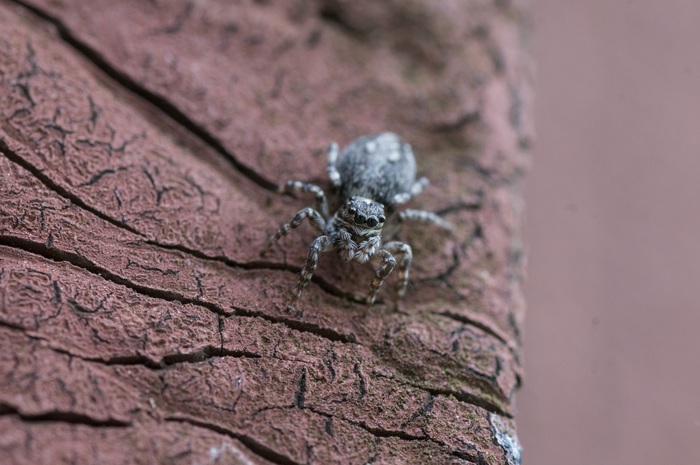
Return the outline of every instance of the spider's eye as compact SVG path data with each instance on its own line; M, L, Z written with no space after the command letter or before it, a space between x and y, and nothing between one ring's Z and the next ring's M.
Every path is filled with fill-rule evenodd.
M380 215L378 219L380 223L384 223L386 220L385 216L381 215Z
M366 224L371 227L373 227L377 225L378 223L378 221L376 217L374 216L370 216L372 217L367 218Z
M366 222L367 218L363 215L359 215L355 216L355 223L358 224L363 224Z
M351 207L350 209L349 207L348 213L353 216L357 214L357 209L353 207Z

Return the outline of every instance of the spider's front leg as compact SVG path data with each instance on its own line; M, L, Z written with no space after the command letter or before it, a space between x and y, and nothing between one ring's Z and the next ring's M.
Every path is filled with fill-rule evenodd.
M335 245L329 236L324 235L316 238L312 243L307 253L307 257L305 265L300 274L300 278L292 294L288 307L290 307L294 305L300 296L302 291L309 283L318 265L318 255L323 252L333 249Z
M397 286L396 298L394 303L397 310L399 305L400 300L404 297L409 279L410 268L412 260L412 250L409 245L398 241L394 241L385 244L382 249L390 253L395 257L400 255L401 259L399 263L399 280Z
M300 226L304 219L308 218L308 219L311 224L319 233L323 234L326 226L326 222L319 212L311 208L304 208L297 213L291 222L281 225L273 235L269 237L260 255L265 255L279 239L285 236L294 229Z
M317 203L317 207L323 215L323 218L328 218L329 215L328 204L325 193L318 185L297 181L288 181L278 188L278 192L282 194L300 192L308 192L313 193L316 198Z

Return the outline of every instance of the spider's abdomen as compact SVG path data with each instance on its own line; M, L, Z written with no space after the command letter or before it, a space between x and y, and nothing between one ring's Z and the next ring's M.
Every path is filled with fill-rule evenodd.
M360 137L352 142L342 149L337 162L337 167L341 181L340 193L341 197L346 199L355 196L365 197L390 206L395 195L410 191L416 179L416 165L414 156L410 145L404 142L398 135L388 132L378 134Z

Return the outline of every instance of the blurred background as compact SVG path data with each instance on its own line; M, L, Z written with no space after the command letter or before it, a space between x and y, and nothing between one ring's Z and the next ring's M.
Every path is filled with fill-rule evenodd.
M700 0L533 0L535 22L536 96L537 141L527 182L525 235L528 248L528 274L525 289L528 306L525 339L525 386L517 398L519 437L524 446L523 465L634 464L700 464Z

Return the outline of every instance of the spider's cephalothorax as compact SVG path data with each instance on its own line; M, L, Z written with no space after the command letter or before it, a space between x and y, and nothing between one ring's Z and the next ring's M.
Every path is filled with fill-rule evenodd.
M371 262L376 270L366 302L369 307L374 301L379 288L385 279L398 263L400 272L399 281L395 302L397 306L406 289L412 257L412 251L410 245L397 241L382 243L382 229L388 217L395 214L396 208L421 192L428 183L426 178L416 179L416 164L410 145L404 142L395 134L389 132L362 137L352 142L339 153L337 144L331 144L328 153L328 175L338 194L338 208L335 214L329 216L328 203L324 192L319 186L298 181L289 181L280 187L279 192L310 192L316 195L318 211L308 207L300 210L290 222L282 225L268 240L263 253L267 252L273 244L307 219L320 235L309 246L306 262L289 304L293 305L309 282L317 266L319 253L337 249L343 261ZM419 210L404 210L398 214L398 221L413 220L432 222L442 227L451 228L450 224L433 213Z

